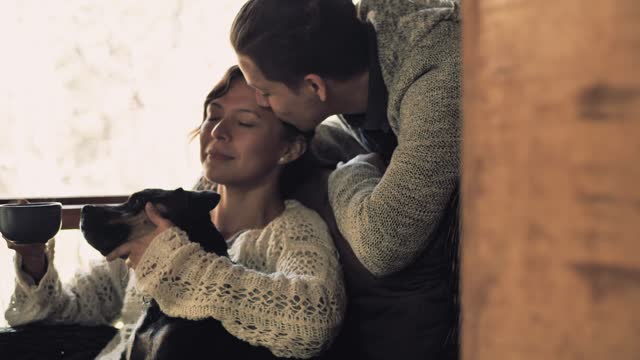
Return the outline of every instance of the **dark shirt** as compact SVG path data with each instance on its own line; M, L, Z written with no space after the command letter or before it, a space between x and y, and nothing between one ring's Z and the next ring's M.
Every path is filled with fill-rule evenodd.
M387 117L388 94L379 63L377 49L377 43L375 31L371 24L367 24L369 48L369 57L370 61L369 68L368 100L366 113L362 114L343 114L338 116L343 123L349 130L365 147L368 151L380 154L387 165L397 144L397 140L395 135L389 125Z

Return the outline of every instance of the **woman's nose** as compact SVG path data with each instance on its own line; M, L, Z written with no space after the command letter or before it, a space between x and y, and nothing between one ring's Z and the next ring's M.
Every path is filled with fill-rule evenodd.
M230 135L228 125L228 121L224 120L226 119L221 119L216 123L211 132L211 136L216 139L228 139Z
M268 100L260 91L256 90L255 92L256 100L257 104L262 107L270 107Z

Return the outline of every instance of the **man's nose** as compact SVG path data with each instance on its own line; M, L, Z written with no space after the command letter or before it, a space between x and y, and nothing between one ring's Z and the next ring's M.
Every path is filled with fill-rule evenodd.
M259 106L264 107L270 107L269 103L267 99L260 91L256 90L255 93L256 97L256 101Z

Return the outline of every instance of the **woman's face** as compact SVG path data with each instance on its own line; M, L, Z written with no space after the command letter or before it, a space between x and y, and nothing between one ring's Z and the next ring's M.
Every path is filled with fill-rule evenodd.
M283 138L283 124L269 109L261 107L256 103L255 90L248 86L244 80L242 78L234 80L228 92L208 105L206 118L203 122L200 129L200 154L205 177L218 184L254 187L269 180L277 180L281 166L278 162L286 151L289 144Z

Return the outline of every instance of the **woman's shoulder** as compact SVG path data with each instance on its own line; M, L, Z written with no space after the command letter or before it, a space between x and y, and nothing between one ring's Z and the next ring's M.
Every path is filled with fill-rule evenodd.
M335 247L326 223L316 211L304 205L296 200L285 200L285 209L281 215L272 221L262 234L267 236L270 240L279 243L275 247L280 246L291 249L302 246L306 249L316 251L320 248L326 249L322 251L335 252Z
M278 232L285 232L289 235L295 237L302 236L306 234L316 237L323 237L326 233L328 237L328 226L316 211L309 208L296 200L285 200L285 209L282 214L273 220L270 225L271 231Z
M286 221L294 221L298 222L303 221L309 222L320 223L324 224L324 221L316 211L304 205L298 200L290 199L285 201L285 209L279 218Z

